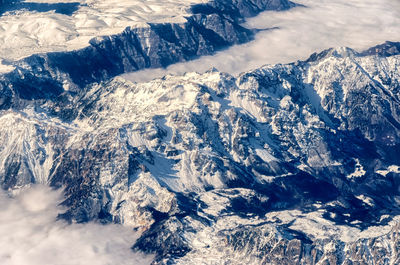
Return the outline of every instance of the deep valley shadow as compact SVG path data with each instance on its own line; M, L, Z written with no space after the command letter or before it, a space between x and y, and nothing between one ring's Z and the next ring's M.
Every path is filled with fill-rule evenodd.
M70 16L79 9L80 4L79 2L63 3L38 3L34 2L14 1L0 0L0 16L7 12L12 12L21 10L25 10L35 12L46 12L53 11L57 13Z

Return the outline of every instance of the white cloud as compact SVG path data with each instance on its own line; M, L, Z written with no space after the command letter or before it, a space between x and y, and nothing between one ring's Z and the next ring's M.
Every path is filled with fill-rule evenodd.
M41 265L45 264L60 265L73 265L88 264L92 265L123 264L137 265L149 264L154 257L132 252L131 247L137 238L136 234L130 229L121 225L104 225L92 223L84 224L74 224L70 225L62 221L56 221L56 216L62 209L57 205L61 199L61 192L42 186L34 186L11 198L0 190L0 265Z
M362 50L387 41L400 41L400 0L293 0L307 7L299 7L283 12L268 11L248 20L245 26L261 29L279 27L278 29L258 33L255 40L249 43L232 47L213 56L203 57L194 61L173 65L165 69L146 70L126 75L128 79L135 81L146 81L156 77L161 77L167 73L180 74L190 71L202 72L213 67L225 72L236 73L247 71L265 64L286 63L308 58L311 53L333 47L346 46L358 50Z

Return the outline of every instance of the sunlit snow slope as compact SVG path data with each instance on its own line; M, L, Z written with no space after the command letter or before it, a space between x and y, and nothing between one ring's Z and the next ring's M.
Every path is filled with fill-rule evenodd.
M390 42L362 51L345 48L331 48L312 54L309 58L285 64L269 64L238 74L221 72L213 68L203 73L189 72L182 75L169 75L146 82L130 81L118 75L147 68L165 67L172 64L191 60L237 44L255 44L260 36L275 36L296 31L292 19L286 24L274 23L290 14L308 18L303 11L319 13L326 2L318 6L302 7L278 14L265 24L248 21L247 25L276 26L285 26L286 31L260 31L243 27L244 19L266 10L287 10L296 5L286 0L217 0L208 2L48 2L13 2L2 6L0 17L7 40L0 46L5 58L0 76L0 185L4 192L0 194L0 200L10 207L3 211L0 231L14 243L22 237L8 234L9 223L18 223L31 228L25 218L45 221L37 226L62 231L46 233L50 239L82 227L54 223L55 217L74 223L98 222L105 224L117 223L135 229L139 236L138 241L131 233L133 250L154 254L154 264L400 264L398 223L400 208L400 42ZM60 190L43 201L53 200L54 204L31 203L24 194L11 196L37 183ZM98 248L88 241L88 256L105 254L101 260L109 261L114 248L107 238L111 228ZM13 248L0 238L4 246L0 258L11 260ZM352 4L342 1L333 10L346 6L363 7L363 15L368 9L357 0L352 0ZM268 45L262 42L255 51L268 57ZM243 46L237 45L238 53L227 50L227 56L235 59ZM397 18L392 15L382 25L396 25ZM316 20L303 19L306 25L315 24L324 16L319 14ZM338 26L335 18L325 20L335 30ZM36 234L23 247L34 248ZM46 198L42 192L33 192L33 198ZM120 259L136 259L121 252ZM314 47L319 51L329 40ZM129 245L123 236L120 247ZM398 6L384 5L386 11ZM41 247L51 246L45 239Z
M127 26L142 26L147 22L184 22L184 17L190 14L189 8L192 4L204 2L207 0L169 0L163 1L155 0L151 1L135 0L131 1L127 0L120 1L116 0L45 0L31 1L27 0L21 7L17 9L19 3L13 3L0 8L0 59L18 59L38 52L65 51L82 48L89 45L89 40L97 36L110 35L122 32Z
M307 265L334 259L349 262L374 260L380 264L397 264L400 257L396 248L399 236L395 226L400 214L399 171L400 152L399 43L386 43L361 53L348 48L329 49L306 60L288 64L269 65L235 76L212 69L204 74L188 73L182 76L168 76L145 83L134 83L119 77L86 87L79 91L64 91L57 97L46 99L20 99L14 94L14 105L1 112L1 123L13 125L0 127L0 181L2 188L10 191L36 182L64 189L66 211L59 216L64 219L80 222L95 220L106 223L115 222L134 227L142 234L133 248L155 255L155 264L234 264L290 264L294 259ZM41 93L51 88L43 85ZM367 248L368 253L356 251Z

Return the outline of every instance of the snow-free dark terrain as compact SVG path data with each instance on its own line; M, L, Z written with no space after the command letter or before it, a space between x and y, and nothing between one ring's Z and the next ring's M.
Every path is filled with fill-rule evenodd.
M235 76L212 69L204 73L187 73L183 75L170 75L144 83L132 82L117 75L141 69L164 66L210 54L234 44L250 41L258 31L242 27L239 23L246 17L252 16L266 9L286 9L295 6L291 2L281 1L215 1L191 6L192 14L185 23L150 24L144 28L128 28L121 34L93 39L89 46L78 50L37 54L21 59L6 62L14 68L0 76L0 185L8 194L33 184L42 184L63 189L63 210L57 218L73 222L117 223L136 230L140 235L136 242L132 238L132 251L154 254L154 264L396 264L400 263L398 224L400 208L400 42L388 42L364 51L356 51L350 48L332 48L311 55L308 59L287 64L266 65Z

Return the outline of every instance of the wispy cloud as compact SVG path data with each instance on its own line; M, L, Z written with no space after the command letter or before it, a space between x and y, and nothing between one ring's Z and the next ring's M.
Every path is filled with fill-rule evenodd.
M360 50L388 41L400 41L400 0L293 0L305 6L282 12L267 11L247 21L246 27L263 29L278 27L278 29L260 32L254 41L243 45L232 47L213 56L204 57L194 61L173 65L165 69L146 70L126 75L132 81L146 81L156 77L160 77L168 73L179 74L190 71L202 72L214 66L221 71L236 73L247 71L265 64L286 63L307 58L311 53L333 47L345 46Z
M24 191L12 198L8 197L4 192L0 190L0 265L41 265L45 264L60 265L75 265L86 264L95 265L118 264L128 264L133 265L150 264L152 257L133 252L130 248L138 236L130 229L119 225L103 225L91 223L87 224L74 224L70 225L62 221L56 221L56 216L61 210L57 205L61 199L61 191L52 191L49 187L35 186Z

